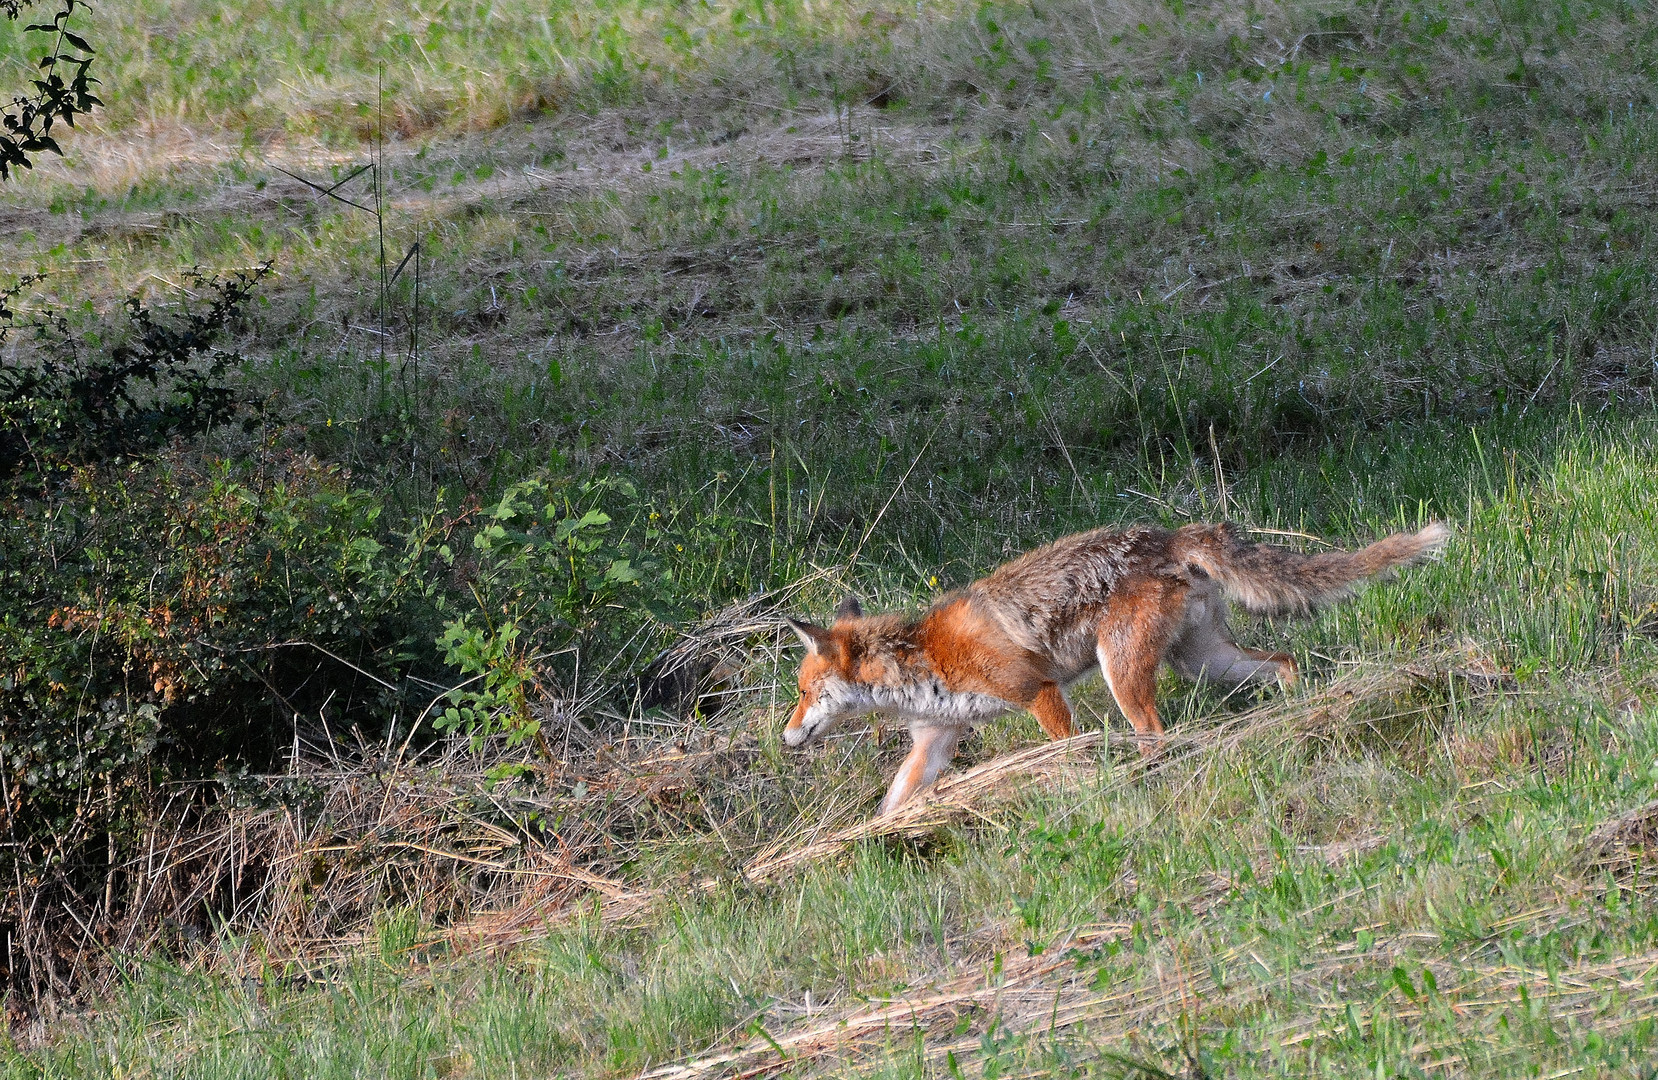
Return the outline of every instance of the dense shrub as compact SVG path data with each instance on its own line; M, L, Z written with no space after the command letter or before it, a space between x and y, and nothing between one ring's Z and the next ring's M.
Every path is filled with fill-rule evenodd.
M154 450L175 438L196 436L246 411L225 377L243 358L216 347L221 337L240 322L266 267L221 279L195 272L190 279L210 296L207 302L165 317L133 297L123 303L126 326L113 328L117 340L105 346L98 331L78 335L63 315L49 312L19 326L9 304L31 278L0 294L0 342L14 329L26 330L33 346L25 357L0 366L0 479L17 486L31 470L38 482L55 469Z
M0 412L7 452L0 490L0 779L8 833L0 853L0 933L20 937L35 967L55 968L49 939L84 924L113 927L136 883L121 869L174 783L273 767L298 738L313 740L356 729L373 737L453 729L534 739L537 697L621 698L676 599L669 555L678 555L660 516L623 480L577 482L544 474L510 487L494 506L450 506L440 491L416 511L272 435L228 455L210 453L195 435L252 416L228 382L240 358L214 344L242 316L255 278L205 283L212 298L204 306L164 316L134 301L117 332L79 331L50 316L29 325L31 349L0 367ZM13 986L38 991L67 981L56 969L4 972Z
M522 740L536 736L535 701L550 696L622 697L662 627L674 580L659 549L671 544L625 483L561 485L549 477L528 481L485 510L433 511L401 527L389 521L384 497L352 486L344 471L296 453L266 453L255 461L226 462L179 449L140 459L76 466L48 497L9 495L0 508L0 765L12 842L0 856L0 885L14 934L33 894L62 894L86 916L102 902L119 909L130 885L119 872L168 784L276 765L295 737L317 738L321 729L406 732L422 715L478 735L503 730Z
M325 705L339 723L393 712L404 695L401 682L376 675L393 659L412 671L430 657L436 613L426 537L445 523L415 529L398 546L381 543L380 502L348 487L341 472L300 456L273 457L255 464L196 460L183 450L154 457L76 466L48 496L10 494L0 506L0 652L7 660L0 682L0 783L4 783L11 843L2 857L8 909L18 913L37 890L65 891L85 913L122 895L114 868L149 814L154 792L171 779L199 779L223 770L269 765L302 718L314 725Z

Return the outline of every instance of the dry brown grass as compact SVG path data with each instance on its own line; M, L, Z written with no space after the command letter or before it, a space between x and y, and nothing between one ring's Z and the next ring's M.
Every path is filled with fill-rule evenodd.
M1658 893L1658 800L1637 807L1605 822L1590 831L1581 844L1584 866L1591 871L1611 874L1622 886L1631 889L1647 903Z
M943 778L927 795L887 817L867 817L874 792L859 775L834 775L834 759L817 759L829 777L802 776L752 733L779 715L756 699L776 695L776 659L742 652L758 638L778 640L777 605L820 583L816 574L801 586L734 606L711 618L660 658L653 678L673 688L687 720L641 713L632 730L598 738L556 705L543 705L543 727L555 757L450 739L425 752L384 745L302 747L282 774L248 778L210 807L184 794L156 821L144 854L121 869L135 896L119 926L99 926L96 910L86 913L83 963L97 968L100 949L146 952L161 944L191 952L190 938L219 929L242 943L229 957L211 947L199 956L244 971L306 971L343 959L373 942L386 912L409 912L421 926L420 951L493 949L536 938L548 923L595 915L609 923L639 923L664 901L739 881L759 886L882 837L924 837L951 825L1004 830L1028 793L1065 791L1073 812L1151 782L1201 820L1223 775L1265 756L1367 738L1435 708L1414 696L1425 678L1443 678L1453 668L1360 666L1304 694L1272 700L1194 731L1175 733L1156 769L1106 763L1107 731L1099 730L1006 753ZM661 855L690 841L723 856L676 870ZM1375 845L1371 837L1320 848L1334 862ZM655 866L655 877L622 868Z
M259 948L211 961L248 971L303 971L347 957L373 941L380 918L408 911L426 928L417 947L493 948L538 934L547 921L568 918L594 893L608 904L636 904L645 894L603 872L626 858L626 836L705 777L716 762L727 769L745 759L740 747L687 754L656 743L567 744L567 757L548 765L496 746L476 751L457 739L426 753L358 745L348 753L303 754L281 775L252 778L205 812L182 806L157 825L149 851L123 869L135 879L137 898L114 945L120 951L148 952L164 942L179 948L179 931L213 926ZM521 771L535 774L534 785L510 779Z

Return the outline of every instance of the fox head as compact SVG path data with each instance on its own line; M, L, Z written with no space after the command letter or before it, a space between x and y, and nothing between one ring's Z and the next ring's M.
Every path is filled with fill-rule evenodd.
M835 626L828 629L792 619L785 620L808 650L802 660L798 676L799 698L783 734L785 745L797 748L805 746L829 733L841 719L873 711L873 701L869 688L860 684L852 672L849 628L843 624L863 615L857 599L849 595L838 608Z

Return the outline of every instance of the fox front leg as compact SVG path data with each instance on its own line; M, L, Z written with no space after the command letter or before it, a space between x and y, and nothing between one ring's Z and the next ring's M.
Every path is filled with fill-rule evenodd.
M922 791L931 786L953 757L964 730L959 728L927 726L911 728L912 750L899 769L878 811L879 816L891 814Z
M1060 739L1070 737L1076 733L1071 710L1063 691L1058 684L1049 682L1042 685L1036 694L1029 701L1022 703L1034 716L1045 733L1052 739Z

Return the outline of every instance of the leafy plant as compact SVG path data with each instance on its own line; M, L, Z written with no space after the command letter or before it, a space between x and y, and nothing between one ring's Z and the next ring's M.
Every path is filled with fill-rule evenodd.
M44 74L33 81L34 96L16 97L0 113L0 180L9 179L13 168L32 169L31 154L63 152L50 132L58 120L73 128L75 118L104 103L90 89L98 81L87 74L96 54L92 44L67 28L77 7L91 9L83 0L61 0L62 5L49 22L26 25L25 32L53 34L53 44L37 64ZM0 13L15 21L35 0L0 0Z
M166 318L134 296L123 301L128 336L106 350L93 344L93 336L76 334L66 316L50 312L24 324L33 329L35 356L0 363L0 479L15 476L32 462L36 473L154 450L175 438L196 436L234 417L242 404L227 381L228 370L242 361L240 355L217 348L218 341L240 322L268 265L222 278L193 270L188 278L208 294L208 302ZM38 279L28 278L0 296L0 337L18 324L18 315L8 306L20 289Z
M470 678L449 695L449 705L435 723L440 730L462 730L476 739L500 732L516 743L538 737L540 725L529 709L531 694L544 691L543 679L564 677L571 690L580 677L580 657L610 654L599 675L627 666L629 649L653 626L672 617L675 577L659 556L667 541L662 515L648 506L632 483L615 477L564 485L544 474L511 486L485 515L485 522L473 538L477 569L470 585L479 609L448 622L439 641L446 661Z

